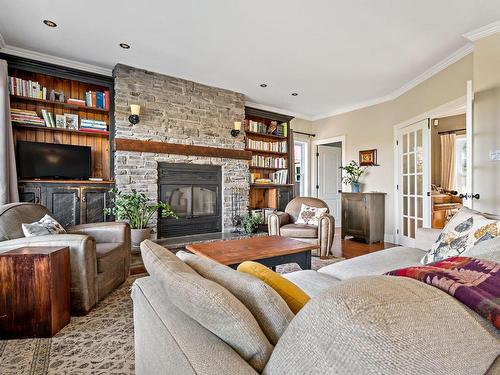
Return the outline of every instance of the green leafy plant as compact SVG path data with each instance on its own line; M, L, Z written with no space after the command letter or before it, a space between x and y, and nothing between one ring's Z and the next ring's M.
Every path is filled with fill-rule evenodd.
M256 232L258 227L262 222L262 216L260 215L253 215L249 214L244 217L243 222L243 227L244 229L247 234L251 234Z
M363 175L367 167L361 167L356 161L352 160L350 163L345 166L340 167L345 173L346 174L342 177L342 181L346 184L357 183L359 182L359 178Z
M171 217L178 219L178 217L168 204L164 202L160 202L156 204L149 204L146 195L143 193L138 192L134 189L129 193L122 192L115 188L109 191L111 196L112 204L112 208L104 208L104 213L108 215L114 215L117 220L124 220L128 221L132 229L142 229L147 228L150 220L154 214L158 212L162 218Z

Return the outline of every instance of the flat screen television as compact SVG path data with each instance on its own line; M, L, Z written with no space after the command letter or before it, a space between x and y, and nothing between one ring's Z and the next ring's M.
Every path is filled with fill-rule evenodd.
M26 178L33 179L37 178L44 179L78 179L85 180L91 178L91 147L70 145L43 143L35 142L17 141L17 169L19 178Z

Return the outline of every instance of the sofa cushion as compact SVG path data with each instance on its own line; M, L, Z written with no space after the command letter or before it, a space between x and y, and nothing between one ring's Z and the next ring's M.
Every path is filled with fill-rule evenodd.
M404 247L395 247L383 250L339 262L329 265L320 269L319 272L327 274L341 280L347 279L359 276L377 275L381 275L392 270L417 265L419 265L422 257L426 252L420 249Z
M113 268L117 263L121 263L124 258L122 249L123 243L96 243L96 251L97 265L98 273L106 272L108 270Z
M302 270L281 275L299 287L310 297L314 297L339 282L341 281L334 277L324 273L320 273L312 270Z
M280 235L285 237L308 238L318 238L318 226L303 224L286 224L280 228Z
M427 374L481 375L485 373L500 353L500 335L486 329L456 300L436 288L411 279L385 276L359 278L341 282L311 300L294 319L276 346L263 373L268 375L275 374L408 374L412 375Z
M245 261L238 266L237 270L240 272L246 273L256 277L270 286L283 298L293 313L297 313L310 299L308 295L297 286L291 282L275 272L274 272L265 266L259 263L250 261Z
M59 222L47 214L39 220L35 222L22 224L22 229L25 237L30 237L47 235L56 234L61 234L66 233L66 231Z
M184 251L179 251L176 255L202 276L217 283L227 289L247 307L256 319L265 334L272 344L276 344L279 339L288 326L294 315L282 297L273 289L268 285L256 277L235 270L227 266L218 263L210 259L200 257Z
M327 213L328 209L327 207L320 208L303 204L302 204L300 212L297 219L295 223L298 224L307 224L317 226L319 225L319 219L321 215Z
M251 313L241 302L226 289L216 283L201 276L167 249L149 240L145 240L140 245L142 257L146 268L150 275L159 282L170 300L176 307L223 340L229 345L257 371L262 371L273 349L273 345L271 345Z
M428 264L442 260L454 256L468 256L467 252L473 247L483 241L497 237L500 233L500 222L496 220L487 218L479 212L463 207L456 213L450 221L446 224L438 238L431 248L421 261L422 264Z

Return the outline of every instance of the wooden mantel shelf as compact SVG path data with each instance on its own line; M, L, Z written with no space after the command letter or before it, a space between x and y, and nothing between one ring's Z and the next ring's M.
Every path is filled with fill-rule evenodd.
M114 147L115 151L125 151L157 153L171 154L193 156L199 156L223 158L246 160L252 160L252 153L249 151L235 149L201 146L188 145L153 141L145 141L120 138L114 138Z

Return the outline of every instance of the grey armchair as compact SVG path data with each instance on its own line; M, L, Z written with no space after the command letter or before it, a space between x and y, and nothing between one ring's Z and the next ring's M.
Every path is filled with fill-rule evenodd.
M105 298L108 294L125 281L129 274L131 249L130 228L128 224L112 222L80 225L67 229L67 234L48 235L25 238L22 229L22 223L31 223L39 220L46 214L50 214L49 210L41 205L29 203L14 203L0 207L0 253L22 246L68 246L70 250L71 278L71 309L73 315L86 315L97 302Z
M325 202L319 199L310 197L297 197L289 202L285 209L285 212L277 212L270 215L268 219L268 225L269 235L278 235L293 238L301 241L319 244L319 256L326 256L331 255L331 249L334 237L335 225L333 216L329 214L328 206ZM320 217L318 226L303 224L296 224L301 208L302 204L320 208L327 208L327 212Z

